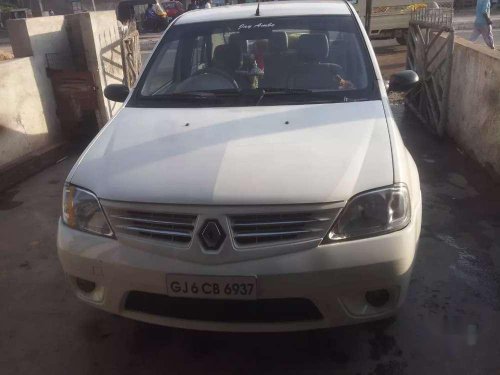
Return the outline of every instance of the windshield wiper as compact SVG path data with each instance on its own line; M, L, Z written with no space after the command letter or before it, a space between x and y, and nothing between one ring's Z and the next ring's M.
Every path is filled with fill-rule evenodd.
M226 90L202 91L196 91L176 92L160 95L156 95L144 97L148 99L159 100L188 100L192 99L197 100L201 100L212 99L220 97L239 95L239 91L235 89L230 89Z
M339 92L328 90L322 90L302 89L296 88L261 88L260 95L258 100L255 105L258 106L262 100L266 97L271 96L283 96L287 97L292 96L310 96L316 98L313 100L308 100L307 103L319 103L330 102L332 98L336 98L337 100L341 100L340 95Z
M310 94L314 92L312 90L304 89L281 88L260 88L258 98L256 103L255 106L258 106L263 99L263 98L267 96L278 95L297 95Z
M184 93L174 93L158 95L142 96L142 100L143 99L154 101L162 101L179 100L183 101L188 100L203 100L216 98L215 94L210 93L196 92L186 92Z
M262 91L264 95L277 95L286 94L290 95L297 94L308 94L315 93L315 91L308 89L287 88L262 88Z

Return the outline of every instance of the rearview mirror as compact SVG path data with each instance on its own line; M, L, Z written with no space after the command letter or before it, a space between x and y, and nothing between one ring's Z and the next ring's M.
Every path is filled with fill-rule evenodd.
M109 84L104 90L104 96L108 99L112 101L119 102L123 102L125 101L129 94L129 88L126 86L122 84Z
M403 92L409 91L411 89L419 82L419 76L414 71L410 70L405 70L392 75L390 79L388 91Z

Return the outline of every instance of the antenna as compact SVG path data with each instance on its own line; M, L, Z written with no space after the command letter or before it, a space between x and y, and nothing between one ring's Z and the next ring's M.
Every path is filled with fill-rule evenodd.
M260 0L258 0L258 5L256 11L255 16L260 16Z

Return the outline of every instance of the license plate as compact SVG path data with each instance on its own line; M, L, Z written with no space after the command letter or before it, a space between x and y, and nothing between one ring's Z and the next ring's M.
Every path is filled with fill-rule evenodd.
M256 277L250 276L202 276L180 275L167 275L167 294L172 297L202 298L207 299L238 299L249 300L256 299Z

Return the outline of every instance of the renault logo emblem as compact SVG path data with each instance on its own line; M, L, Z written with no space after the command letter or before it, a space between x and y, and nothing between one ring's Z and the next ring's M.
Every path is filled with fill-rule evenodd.
M208 219L202 226L200 230L199 235L201 242L203 246L206 250L211 250L213 251L218 250L224 241L226 236L221 226L217 220L213 219Z

